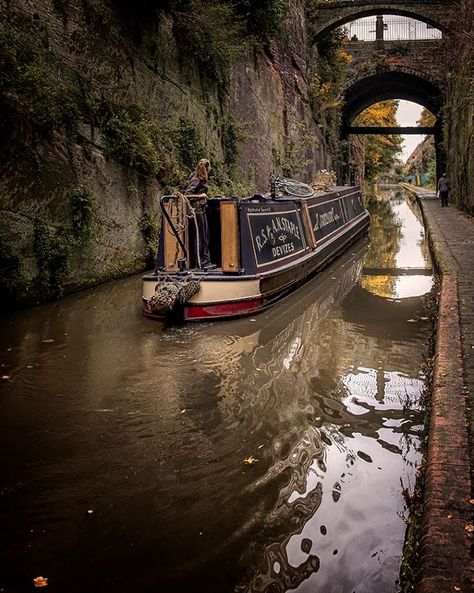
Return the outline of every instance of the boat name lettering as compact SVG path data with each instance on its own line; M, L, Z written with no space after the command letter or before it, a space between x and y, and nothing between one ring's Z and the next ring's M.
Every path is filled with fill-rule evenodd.
M273 245L275 245L277 240L287 239L286 235L279 235L277 238L277 233L284 232L295 237L299 240L301 240L299 226L294 222L284 217L276 216L272 218L271 223L267 223L255 236L255 241L259 253L269 241ZM285 244L290 246L290 243ZM294 249L294 245L293 247L292 252Z
M313 230L315 231L319 229L323 228L329 224L336 222L340 219L339 213L335 212L334 207L328 211L321 214L316 213L316 221Z

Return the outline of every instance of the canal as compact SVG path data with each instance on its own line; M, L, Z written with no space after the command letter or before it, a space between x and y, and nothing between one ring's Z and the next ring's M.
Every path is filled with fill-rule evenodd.
M0 591L9 592L32 591L35 576L48 577L48 592L216 592L383 593L395 592L405 533L403 487L413 487L423 420L419 405L424 379L421 370L425 345L431 329L423 300L432 289L431 265L420 219L399 188L379 188L369 199L372 216L371 237L358 243L311 282L270 310L254 318L170 328L141 318L139 277L134 277L3 318L1 340L2 375L0 429L0 520L2 540L0 551Z

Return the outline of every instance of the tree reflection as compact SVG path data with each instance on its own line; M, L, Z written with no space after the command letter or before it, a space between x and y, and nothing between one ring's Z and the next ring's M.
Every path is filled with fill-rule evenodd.
M369 194L367 205L371 215L370 245L364 259L364 267L387 269L392 269L396 267L396 259L402 236L402 224L393 210L391 201L384 198L379 189L375 188ZM383 275L363 275L360 282L361 286L372 293L382 297L389 298L394 295L397 278L392 275Z

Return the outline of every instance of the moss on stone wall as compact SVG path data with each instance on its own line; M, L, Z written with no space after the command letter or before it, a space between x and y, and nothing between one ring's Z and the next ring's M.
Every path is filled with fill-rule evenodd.
M190 1L142 2L91 0L80 2L14 0L5 4L5 17L0 24L0 130L5 141L0 148L0 210L8 214L8 223L2 224L1 239L5 247L3 268L10 294L42 298L61 295L65 291L139 269L152 260L153 238L159 218L156 199L160 193L183 188L196 161L205 156L212 160L211 194L248 196L265 183L277 152L279 167L297 174L310 162L314 170L320 135L307 104L305 69L298 61L309 49L305 40L303 0L290 3L285 0ZM79 241L84 248L84 257L77 257Z
M314 65L310 87L311 100L314 116L323 132L326 146L334 167L341 170L344 157L340 131L342 120L343 86L349 72L349 66L352 60L351 56L343 50L344 33L339 30L335 30L316 42L317 59Z
M448 175L452 186L451 198L458 207L470 214L474 214L474 55L473 48L474 12L474 4L472 0L461 0L459 8L459 12L456 19L452 24L451 35L447 37L446 46L448 58L447 70L449 74L447 79L446 98L445 106L443 110L444 147L447 158Z
M21 259L18 253L13 250L12 246L8 243L0 236L0 299L9 306L17 300L21 292L24 281L21 269Z

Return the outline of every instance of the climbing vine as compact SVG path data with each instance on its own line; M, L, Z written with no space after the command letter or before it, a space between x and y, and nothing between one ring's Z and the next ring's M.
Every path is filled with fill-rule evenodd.
M8 305L14 302L24 282L21 271L21 262L19 256L14 252L9 244L0 237L0 268L2 272L0 276L0 297L4 303Z
M342 30L335 30L316 43L317 53L316 61L310 84L310 97L314 116L323 132L327 149L335 167L341 164L342 158L342 146L340 140L340 129L342 118L343 85L348 75L352 57L343 49L345 34Z
M72 230L74 237L77 241L84 241L91 236L93 217L96 205L96 200L92 193L86 186L81 184L77 187L72 189L70 193L71 205L71 214Z
M73 250L77 243L74 235L71 230L63 226L56 227L52 228L37 220L34 229L34 249L37 260L39 273L38 276L38 284L45 298L56 298L63 295L64 281L69 270L70 260Z

